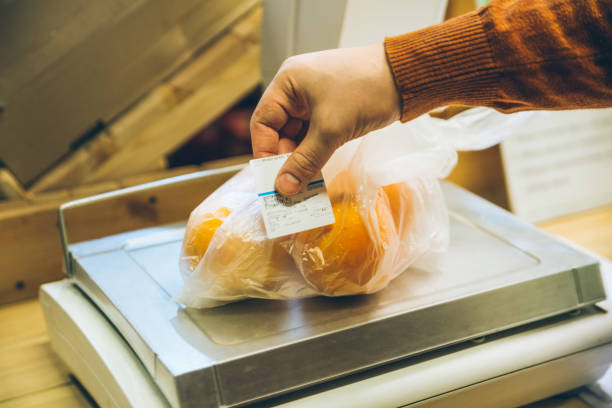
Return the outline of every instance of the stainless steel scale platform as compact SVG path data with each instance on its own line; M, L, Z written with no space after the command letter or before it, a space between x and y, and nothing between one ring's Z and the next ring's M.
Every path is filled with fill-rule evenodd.
M185 308L171 300L183 283L178 270L178 257L184 229L184 221L194 204L186 199L184 217L160 226L121 232L112 231L113 217L121 216L121 206L132 206L161 192L192 191L210 192L238 170L234 167L170 179L68 203L60 208L60 227L66 254L67 271L72 280L109 320L140 361L169 404L176 407L201 407L234 406L263 400L323 383L330 383L376 367L383 369L416 358L425 360L436 353L453 353L465 347L459 343L500 333L490 337L516 336L518 330L529 331L573 317L564 314L581 309L588 315L605 313L592 305L606 298L597 260L570 247L497 207L453 185L443 184L451 221L451 247L436 270L409 269L386 289L374 295L285 301L248 300L213 309L199 310ZM72 242L71 228L87 222L83 214L109 218L109 230L80 235L77 243ZM609 337L599 335L600 346L607 346L609 360L599 359L597 374L612 360L612 330L610 326Z

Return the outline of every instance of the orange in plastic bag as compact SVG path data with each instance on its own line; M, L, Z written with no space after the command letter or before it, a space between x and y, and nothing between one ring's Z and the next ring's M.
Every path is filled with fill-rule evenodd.
M356 188L355 180L345 171L336 176L328 188L336 221L333 225L298 233L292 246L289 250L306 280L322 293L331 296L349 295L375 292L385 287L391 278L389 274L375 276L388 248L398 239L398 228L402 217L412 217L411 196L410 191L404 182L378 188L376 195L374 210L369 213L360 203L354 192Z
M207 212L202 214L195 212L192 218L193 222L187 227L184 239L184 254L185 260L191 269L195 269L200 261L203 257L217 229L221 226L223 222L230 214L231 210L226 207L220 207L213 212L215 213Z
M291 257L281 245L281 239L271 240L267 239L259 202L255 193L254 180L249 168L246 168L223 185L192 211L187 224L180 259L180 268L186 283L175 299L188 306L201 308L218 306L230 302L251 297L256 298L278 299L299 298L313 296L318 293L302 278Z

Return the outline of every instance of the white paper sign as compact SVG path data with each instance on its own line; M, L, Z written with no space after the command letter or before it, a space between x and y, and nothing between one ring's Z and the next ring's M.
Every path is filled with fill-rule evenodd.
M274 187L276 177L280 169L290 154L286 154L251 160L250 164L255 177L256 191L260 200L265 227L269 238L274 238L316 228L334 223L334 217L331 205L324 181L320 173L308 183L303 191L292 197L284 197L277 193Z
M506 139L501 145L509 197L512 209L518 216L530 221L539 221L612 203L612 109L536 112L530 120L513 136Z

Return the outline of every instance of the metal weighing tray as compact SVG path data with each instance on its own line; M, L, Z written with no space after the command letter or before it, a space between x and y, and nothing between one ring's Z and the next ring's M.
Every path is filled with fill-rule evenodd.
M202 197L194 192L208 193L236 172L239 167L209 171L148 184L65 204L60 210L60 227L66 254L67 271L122 334L172 405L184 407L234 406L280 394L368 368L576 309L606 299L597 261L570 248L507 212L453 185L442 184L451 217L451 247L437 270L410 269L384 290L374 295L285 301L248 300L209 310L194 310L182 307L171 299L183 285L177 266L186 216ZM136 208L145 213L151 209L146 204L161 209L138 226L160 222L179 221L172 224L109 234L118 218ZM86 228L88 218L109 218L104 237ZM78 243L70 243L73 235L79 236ZM165 218L159 214L174 214Z

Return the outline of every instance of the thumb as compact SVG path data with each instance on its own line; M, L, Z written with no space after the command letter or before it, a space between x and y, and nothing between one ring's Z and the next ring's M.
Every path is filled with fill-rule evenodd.
M315 135L313 131L310 131L303 140L289 157L281 168L276 180L275 187L278 192L285 196L293 195L299 192L303 187L307 183L319 172L331 156L334 150L331 146L323 142L323 138L319 135Z

